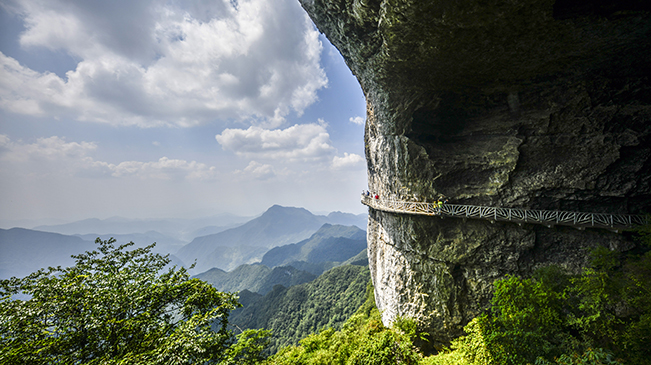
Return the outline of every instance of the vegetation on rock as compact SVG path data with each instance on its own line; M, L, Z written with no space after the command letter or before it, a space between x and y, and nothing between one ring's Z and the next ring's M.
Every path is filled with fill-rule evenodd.
M568 276L556 267L549 267L539 270L534 277L526 279L511 276L496 282L496 289L490 312L477 317L465 327L467 335L452 341L452 350L432 360L431 364L583 364L647 364L651 351L647 344L651 342L651 252L620 260L617 253L601 248L594 251L593 265L580 276Z
M559 267L551 266L539 269L531 279L509 276L495 282L495 293L488 311L470 322L464 329L465 335L452 341L451 346L436 355L426 356L419 352L417 344L427 341L427 337L417 331L415 322L405 318L395 321L392 328L384 328L373 300L372 288L368 289L365 303L344 325L340 331L327 329L300 340L300 345L286 347L268 359L268 364L390 364L455 365L532 364L538 365L619 364L647 364L651 354L651 282L651 234L646 226L641 231L644 244L635 251L624 254L601 247L592 252L592 264L580 275L567 275Z

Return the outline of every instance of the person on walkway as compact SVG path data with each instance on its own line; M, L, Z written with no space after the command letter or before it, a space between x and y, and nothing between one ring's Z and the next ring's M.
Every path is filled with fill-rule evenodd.
M375 199L379 199L379 195L377 193L375 196Z

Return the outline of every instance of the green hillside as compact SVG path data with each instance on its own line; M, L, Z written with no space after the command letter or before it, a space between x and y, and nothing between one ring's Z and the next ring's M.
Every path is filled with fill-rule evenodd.
M194 276L209 283L219 291L228 292L235 292L245 290L262 294L268 293L276 285L281 285L287 287L309 282L315 279L318 276L308 272L297 269L291 266L282 266L271 269L263 265L241 265L229 273L216 268Z
M309 282L313 280L324 272L343 263L361 265L367 265L366 250L366 233L355 226L349 226L325 224L309 238L298 243L285 245L271 249L264 256L261 264L247 264L241 265L228 272L218 268L214 268L195 276L210 283L218 290L228 292L233 292L245 290L262 294L268 293L276 285L287 287ZM228 254L233 247L223 247L221 253L228 261ZM213 266L220 266L221 261L212 261ZM255 250L239 250L251 254Z
M299 339L328 327L339 328L359 307L363 303L367 284L371 278L368 268L363 266L347 265L333 268L311 282L287 288L279 285L274 287L272 291L256 300L247 292L241 302L251 302L246 307L232 311L230 322L242 329L249 328L263 328L271 330L273 334L270 348L272 352L276 352L280 347L298 343Z
M261 264L271 267L290 264L295 261L303 261L313 263L336 262L342 262L356 255L361 251L366 248L366 232L354 226L348 226L324 224L320 229L309 238L298 243L286 245L274 248L268 251L262 258Z

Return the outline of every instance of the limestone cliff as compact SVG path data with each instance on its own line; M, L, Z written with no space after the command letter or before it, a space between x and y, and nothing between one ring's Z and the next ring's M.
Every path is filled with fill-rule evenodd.
M334 43L359 81L368 101L365 139L369 189L389 199L433 201L442 193L455 203L524 208L620 213L648 213L651 203L651 15L645 8L645 1L531 0L482 1L478 0L300 0L319 29ZM577 272L586 263L586 249L600 244L619 251L634 247L629 235L601 230L580 231L570 227L549 227L401 215L370 210L368 230L369 259L378 306L387 325L398 316L416 317L440 344L461 333L462 327L488 305L493 281L507 274L528 275L537 267L555 264Z

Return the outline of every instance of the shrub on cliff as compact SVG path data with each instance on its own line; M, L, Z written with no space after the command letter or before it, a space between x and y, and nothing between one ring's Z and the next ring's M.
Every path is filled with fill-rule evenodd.
M600 248L593 252L592 264L581 276L571 277L552 267L539 270L533 278L524 279L510 276L496 282L496 288L490 311L476 318L465 327L466 335L452 342L452 351L430 358L428 364L535 364L540 365L563 364L647 364L651 354L651 349L648 345L651 341L651 252L636 255L632 253L621 258L619 253Z
M163 270L169 262L168 257L150 253L153 246L127 251L131 243L114 247L114 240L103 241L97 238L97 250L74 256L76 263L73 267L43 269L22 279L15 278L0 281L0 364L134 364L247 363L259 360L267 332L250 331L240 336L238 344L226 328L229 312L239 305L234 294L217 292L211 285L197 279L190 279L185 268ZM13 297L19 294L30 297L24 300ZM210 330L212 323L217 323L217 331Z

